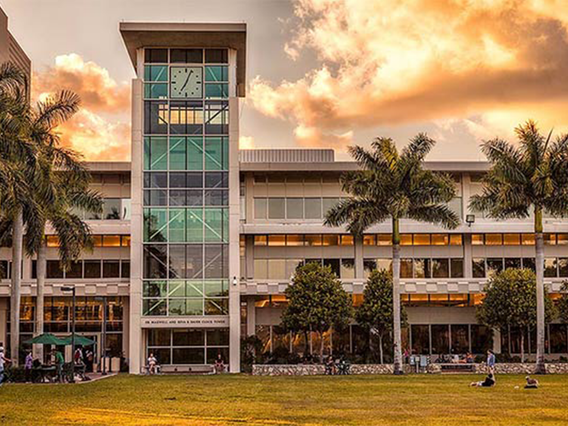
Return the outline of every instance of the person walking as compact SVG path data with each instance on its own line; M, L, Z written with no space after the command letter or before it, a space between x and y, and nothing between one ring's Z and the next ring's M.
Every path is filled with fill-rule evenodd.
M31 351L29 351L26 356L24 365L25 379L26 383L31 382L32 380L33 357L33 356Z
M486 362L490 372L493 373L494 373L496 360L494 353L490 350L488 350L487 353L487 362Z
M65 362L62 353L56 349L54 358L55 358L56 369L57 373L58 381L61 382L63 381L63 366Z
M4 381L5 364L11 362L11 360L4 355L4 349L2 345L0 343L0 385L1 387Z

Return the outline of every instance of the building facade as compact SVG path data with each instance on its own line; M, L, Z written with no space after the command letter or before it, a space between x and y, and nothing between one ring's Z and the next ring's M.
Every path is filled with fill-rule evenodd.
M264 150L238 151L239 99L245 96L246 32L245 24L164 24L124 23L119 27L137 77L132 81L132 162L90 162L94 188L104 196L104 214L86 218L93 232L96 246L65 272L58 266L57 240L49 229L44 331L62 335L70 333L71 299L60 287L72 285L77 288L77 331L95 340L96 360L105 352L112 360L111 369L117 369L121 357L127 360L130 373L143 373L148 355L153 352L165 370L180 371L210 364L220 354L234 373L240 370L241 337L257 335L266 354L319 353L318 335L296 336L282 330L279 319L286 302L284 294L296 267L305 262L319 262L332 268L353 298L354 305L360 305L367 275L375 268L390 268L390 223L373 226L362 238L355 238L343 229L323 226L324 212L345 196L338 181L343 172L357 169L356 163L335 161L333 150ZM401 291L409 322L403 333L404 348L419 354L482 353L489 348L510 353L520 353L520 330L491 331L476 323L475 312L490 274L507 267L534 267L535 254L532 219L498 222L468 210L469 198L481 190L480 178L489 166L482 162L427 162L426 167L453 175L458 196L449 204L463 220L457 229L450 231L428 224L402 220ZM553 298L558 296L563 281L568 278L568 222L546 217L545 281ZM344 330L324 335L324 352L346 353L354 358L369 351L367 334L354 322ZM20 340L33 336L36 287L34 259L24 259ZM9 342L10 248L0 247L0 342ZM568 328L557 323L547 326L547 356L568 355ZM528 334L526 352L534 352L535 335Z

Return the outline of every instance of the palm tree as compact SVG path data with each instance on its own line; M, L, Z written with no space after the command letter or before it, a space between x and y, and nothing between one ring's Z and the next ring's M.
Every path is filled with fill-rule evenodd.
M537 348L536 373L545 374L544 352L545 348L545 318L543 212L558 216L565 215L568 211L568 134L551 141L552 132L546 137L540 134L535 122L529 121L515 129L518 140L518 147L498 138L485 142L482 146L482 150L491 164L491 168L483 178L483 190L481 194L473 196L469 204L473 210L486 212L489 217L497 219L526 218L534 211L534 223L536 262L537 322Z
M44 286L46 274L46 246L45 229L47 222L51 225L59 241L59 256L64 269L68 268L71 262L79 257L83 249L92 246L89 227L77 213L82 211L98 213L102 210L102 199L98 193L88 188L91 178L90 173L80 161L80 156L74 152L59 147L59 136L54 129L68 119L77 111L79 104L79 97L72 92L62 91L54 97L49 98L37 104L36 108L31 111L31 137L40 149L39 161L40 165L38 176L30 185L37 204L41 206L43 221L36 221L27 228L25 247L28 256L37 255L36 273L37 281L35 336L43 333L44 313ZM42 345L38 345L36 356L42 359Z
M358 146L349 147L349 152L363 170L345 173L341 179L343 189L352 197L342 201L327 212L325 224L329 226L339 226L347 223L347 230L355 235L362 235L365 230L374 225L390 219L392 226L393 311L394 374L402 374L401 329L400 283L400 219L409 219L438 224L446 228L456 228L461 220L447 205L454 197L456 192L454 182L449 175L438 173L422 169L423 161L436 142L423 134L418 134L399 154L393 141L389 138L377 138L371 145L371 151Z

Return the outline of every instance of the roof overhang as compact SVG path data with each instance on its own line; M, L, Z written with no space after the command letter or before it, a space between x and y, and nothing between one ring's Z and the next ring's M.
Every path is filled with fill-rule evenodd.
M132 22L123 22L118 26L135 70L137 66L136 53L137 49L148 47L172 47L229 48L237 50L237 94L241 97L245 97L246 83L246 36L247 28L246 23L154 23Z

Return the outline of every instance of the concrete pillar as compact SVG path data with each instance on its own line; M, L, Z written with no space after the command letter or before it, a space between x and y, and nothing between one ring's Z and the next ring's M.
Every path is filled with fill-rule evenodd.
M363 241L363 237L359 236L354 238L354 250L355 272L355 279L364 279L365 274L364 273L364 264Z
M130 373L139 375L144 364L144 351L142 346L141 333L143 253L142 239L143 225L142 187L143 181L142 171L143 165L142 141L143 137L143 116L142 112L143 104L143 86L141 76L143 72L143 49L138 49L137 56L139 78L132 80L132 143L131 184L131 269L129 311L129 347L128 356Z
M256 319L256 313L255 300L252 296L247 299L247 335L250 336L255 335Z
M501 333L499 329L494 329L493 332L493 352L497 354L497 353L501 353Z
M9 298L0 298L0 346L6 348L7 342L7 328L8 316L9 302Z
M472 278L472 253L471 234L463 234L463 246L464 278Z

